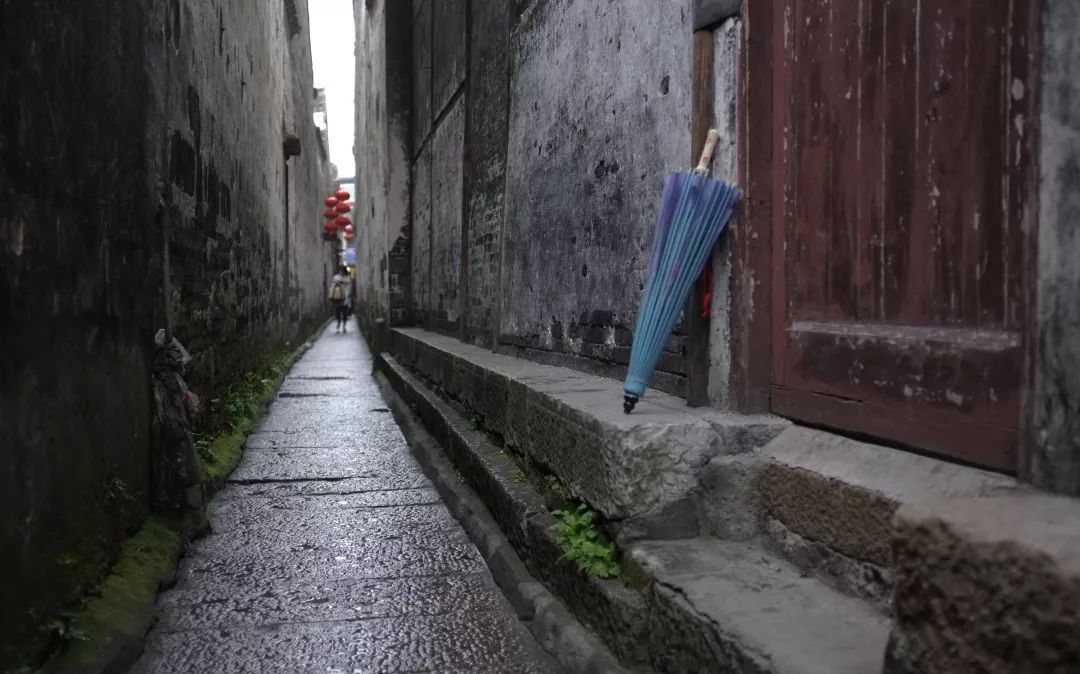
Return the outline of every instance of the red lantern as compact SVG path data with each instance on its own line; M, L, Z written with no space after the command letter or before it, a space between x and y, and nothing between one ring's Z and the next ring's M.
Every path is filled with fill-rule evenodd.
M329 220L335 219L338 215L337 210L332 208L324 211L324 217Z
M334 221L337 226L343 227L350 226L351 222L348 217L343 215L338 217Z
M352 225L351 224L344 226L344 231L347 236L351 235L354 233L354 229Z
M349 192L344 190L339 190L335 195L335 196L339 202L343 202L349 200L351 196Z
M345 238L347 242L351 242L355 239L353 234L347 234L346 233Z
M339 213L343 214L348 213L352 210L350 205L347 203L339 203L335 210Z
M332 196L325 199L324 203L328 208L332 208L336 206L340 201L336 198Z
M338 224L334 221L328 221L324 226L324 232L329 235L335 234L338 230Z

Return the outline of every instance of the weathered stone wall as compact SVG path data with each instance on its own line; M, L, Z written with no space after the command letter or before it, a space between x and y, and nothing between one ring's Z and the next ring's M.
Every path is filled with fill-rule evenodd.
M53 636L45 626L56 610L74 599L106 571L121 542L145 513L152 404L151 374L153 335L166 321L164 240L168 239L172 318L177 333L197 359L190 379L198 392L210 394L249 366L264 348L295 338L323 312L319 198L327 178L312 128L312 82L304 0L264 3L164 0L136 4L107 0L21 2L2 0L0 7L0 354L0 545L8 559L0 585L5 607L0 616L0 664L46 647ZM300 137L303 155L290 161L287 191L283 142L286 132Z
M411 150L410 128L412 91L411 84L411 9L408 3L376 2L355 5L357 67L356 72L356 91L368 94L357 96L355 153L357 170L356 202L358 314L365 323L380 317L394 324L408 323L411 310L412 227L410 222Z
M1024 471L1028 479L1044 488L1080 496L1080 375L1080 262L1080 83L1080 3L1073 0L1046 0L1042 20L1044 26L1041 95L1041 157L1036 269L1038 274L1031 390L1028 400L1030 415Z
M52 636L42 627L52 611L73 597L104 568L126 530L138 520L144 503L130 500L146 487L151 405L150 375L152 330L160 316L155 292L159 290L153 201L139 134L152 95L140 67L147 14L143 6L109 0L23 2L6 0L0 4L0 500L0 545L5 557L0 586L5 608L0 613L0 664L12 663L18 650L41 648Z
M689 167L689 146L691 2L659 3L643 0L612 2L566 0L533 3L520 18L511 43L512 79L501 294L500 341L526 347L562 351L620 362L628 359L631 334L642 292L659 196L665 173Z
M408 62L410 107L409 305L414 323L497 349L620 376L627 361L664 174L689 165L690 42L693 0L681 0L675 5L644 1L535 0L510 3L497 0L412 1L408 53L397 58ZM358 172L373 171L371 192L387 171L378 151L363 150L388 137L377 121L377 101L395 86L378 74L358 80L358 122L370 131L358 135ZM358 68L377 70L386 50L362 31L391 4L375 1L358 20ZM681 338L674 338L661 364L666 389L679 391L684 373ZM379 221L370 226L374 232L403 225ZM368 265L375 269L383 253L375 251ZM372 302L385 307L386 298L373 295ZM396 30L389 21L380 30ZM376 277L364 282L375 289Z
M324 313L323 281L329 261L321 237L321 198L329 189L329 177L312 120L314 91L304 0L263 3L196 2L192 0L160 0L161 15L170 17L148 33L148 67L159 92L147 141L151 147L165 147L159 163L165 226L169 237L171 312L176 334L196 358L190 369L194 385L211 394L238 372L249 368L264 347L295 339ZM284 145L288 135L300 139L300 156L287 158Z

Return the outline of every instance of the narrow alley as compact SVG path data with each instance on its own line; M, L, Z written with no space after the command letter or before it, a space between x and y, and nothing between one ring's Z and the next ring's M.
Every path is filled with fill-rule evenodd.
M1080 0L0 0L0 551L0 674L403 674L1080 674Z
M158 620L135 672L506 672L537 673L558 671L520 622L500 592L477 551L415 462L373 379L371 355L356 333L336 334L330 326L295 365L263 421L248 440L245 458L208 509L212 533L194 544L179 568L177 585L158 600Z

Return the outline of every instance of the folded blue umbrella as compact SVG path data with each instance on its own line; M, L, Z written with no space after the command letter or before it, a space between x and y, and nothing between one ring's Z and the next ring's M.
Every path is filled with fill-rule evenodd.
M692 173L673 173L666 177L655 231L653 249L648 263L646 284L634 334L628 375L624 385L624 411L629 414L645 392L665 344L675 325L691 291L720 235L727 224L741 197L739 190L721 181L714 180L707 175L718 138L717 131L711 130L698 167Z

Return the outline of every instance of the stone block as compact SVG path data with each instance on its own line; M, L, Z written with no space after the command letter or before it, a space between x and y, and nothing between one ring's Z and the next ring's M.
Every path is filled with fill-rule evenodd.
M819 542L846 556L886 567L891 563L889 534L894 513L900 505L947 497L968 496L1007 492L1017 488L1016 481L1000 475L866 443L821 431L792 426L765 447L761 453L769 462L758 479L758 491L764 513L800 536Z
M766 462L757 452L731 456L718 456L708 462L701 473L701 490L697 502L702 534L730 540L745 540L757 536L761 529L761 519L755 491L756 482Z
M1031 493L992 497L953 499L902 507L897 514L893 545L896 580L894 602L896 616L886 672L892 674L915 672L972 672L1031 673L1080 671L1080 502L1074 499Z
M888 638L888 620L869 606L804 575L789 564L748 543L701 539L684 541L645 542L635 545L629 553L655 581L649 609L652 664L660 671L702 671L700 663L709 662L713 671L780 673L864 674L879 671Z
M768 416L745 417L689 408L673 397L655 393L631 416L621 410L621 388L618 382L566 369L542 365L497 354L450 338L414 329L396 330L395 344L402 344L403 362L413 349L420 353L411 366L484 420L487 429L502 434L505 442L557 476L568 489L611 520L641 520L628 530L685 536L696 530L696 514L682 522L686 500L698 492L699 474L712 457L741 454L765 444L788 424Z

